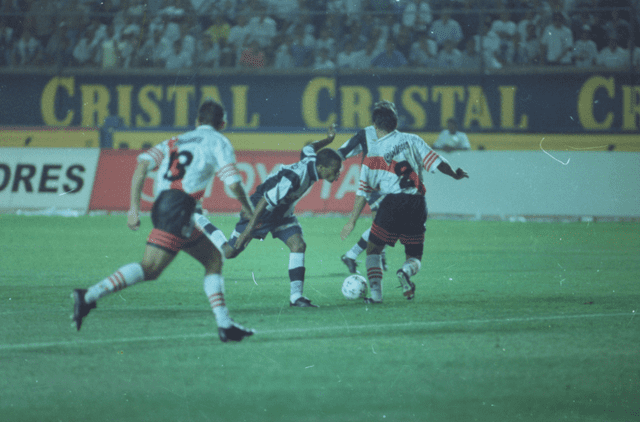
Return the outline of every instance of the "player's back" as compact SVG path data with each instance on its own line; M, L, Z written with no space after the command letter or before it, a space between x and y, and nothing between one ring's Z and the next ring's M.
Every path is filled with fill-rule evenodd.
M423 181L423 170L432 171L442 158L437 154L417 135L398 131L394 131L381 138L378 142L373 144L368 156L364 161L363 171L368 188L379 191L383 194L403 193L417 195L424 195L426 191Z
M156 193L169 189L179 189L198 199L202 198L206 188L216 174L223 180L237 174L235 166L235 156L232 146L226 137L210 126L202 125L195 129L170 139L155 147L163 155L156 179Z

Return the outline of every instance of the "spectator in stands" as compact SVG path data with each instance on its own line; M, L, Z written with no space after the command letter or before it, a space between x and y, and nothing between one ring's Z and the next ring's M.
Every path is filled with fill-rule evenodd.
M428 29L432 21L432 13L428 1L412 0L407 2L402 15L402 24L417 32L426 32Z
M450 11L446 10L441 13L440 19L434 21L429 30L431 37L435 40L440 48L446 40L450 40L454 42L456 46L463 39L463 35L461 27L458 22L452 19Z
M247 47L243 49L237 62L237 66L240 67L254 69L263 69L266 65L266 55L264 51L264 47L255 39L250 41Z
M275 20L268 16L265 9L261 8L256 16L250 19L248 26L248 31L249 45L253 41L257 41L260 47L264 49L270 46L274 37L277 35L277 26Z
M357 53L354 49L354 42L350 40L345 43L345 47L342 51L338 53L336 61L336 66L339 68L349 68L354 69L359 67L357 61Z
M7 25L4 20L0 19L0 66L12 65L11 60L11 51L14 44L14 29Z
M215 15L214 21L204 32L211 38L212 44L218 45L219 40L222 39L228 40L231 28L231 25L227 22L222 14Z
M493 69L502 69L503 64L500 60L498 52L499 52L500 40L497 34L489 31L489 25L486 23L481 26L480 33L474 36L473 37L478 52L482 57L483 63L485 68L490 70Z
M90 26L82 33L79 40L73 49L72 55L73 57L73 64L77 66L91 66L93 63L93 59L95 55L95 51L90 46L91 40L93 39L95 31L95 26Z
M535 38L539 38L541 30L538 26L538 23L540 19L540 16L536 14L534 9L528 9L525 13L522 19L518 21L517 26L517 32L519 35L519 41L527 40L530 36L529 32L530 30L528 27L531 25L534 31L533 35Z
M463 70L476 71L481 69L482 65L482 57L478 52L475 43L475 39L472 37L466 40L464 52L463 50L461 57L460 69Z
M631 63L633 68L636 72L640 72L640 46L634 46L633 40L629 38L629 50L631 53Z
M595 66L598 55L598 50L595 42L590 37L590 33L587 26L580 31L580 38L574 43L573 56L575 66L579 68L589 68Z
M564 16L557 11L553 16L552 24L546 26L542 33L541 44L547 64L556 65L568 65L572 63L571 59L573 47L573 36L570 29L564 25Z
M173 48L171 52L165 59L165 64L164 68L167 70L174 70L187 69L191 68L193 64L192 59L188 52L183 47L184 41L184 37L182 40L178 40L173 43Z
M292 37L288 35L282 35L282 42L277 48L275 53L274 64L274 69L290 69L295 67L293 56L291 55L290 51L292 43Z
M249 34L248 17L244 14L240 14L237 19L237 23L230 28L229 35L227 39L227 43L230 48L235 49L239 49L244 45L245 41Z
M462 61L462 54L455 46L455 42L452 40L448 40L444 42L443 47L438 53L437 60L437 67L444 69L457 69L461 67Z
M438 52L438 47L436 42L430 38L427 32L423 32L418 36L418 40L412 44L409 56L409 61L413 66L424 67L432 67L436 65L436 60Z
M57 17L56 2L49 0L36 0L31 3L29 10L26 14L25 18L27 22L26 26L30 29L32 37L36 38L43 47L47 45L49 38L52 36L56 29L57 23Z
M50 38L43 50L43 55L42 64L47 65L53 65L58 67L63 66L67 66L71 63L72 55L72 48L69 40L66 36L66 22L61 22L56 30Z
M368 40L367 36L363 32L363 30L361 22L355 20L348 28L348 32L344 38L344 44L346 45L347 42L351 42L353 45L353 50L356 51L363 50L366 45Z
M98 63L102 69L110 69L118 67L118 56L116 43L117 41L113 24L112 24L107 27L107 32L105 37L100 44L98 51Z
M449 152L457 150L470 150L471 148L467 135L463 132L458 131L458 126L455 118L449 118L447 121L447 129L441 131L437 139L432 147L435 150L441 150L445 152Z
M136 53L135 60L135 67L164 67L164 58L168 56L169 51L165 43L168 43L168 40L162 38L162 33L158 30L154 30L149 27L149 36Z
M626 45L627 41L631 35L631 27L628 21L620 17L620 10L612 10L610 13L610 17L608 21L603 25L603 28L606 32L608 38L615 38L618 45Z
M366 44L364 48L360 50L355 53L356 58L353 60L356 64L357 68L363 69L372 67L372 63L375 58L382 52L377 49L377 44L375 40L371 39Z
M499 19L494 20L491 25L490 31L496 34L500 40L498 54L502 63L513 63L515 54L515 45L514 40L517 30L516 24L511 20L511 16L509 12L505 10L501 11Z
M327 50L328 54L328 58L332 58L336 56L336 40L331 36L332 32L331 28L324 26L320 32L320 36L316 39L315 46L315 51L318 52L323 48Z
M374 58L371 63L372 67L385 68L398 68L406 66L408 63L407 59L404 56L400 51L396 49L396 42L392 39L388 39L384 51Z
M307 35L303 26L297 26L295 30L295 34L290 48L290 52L293 58L294 66L298 68L308 67L312 64L314 59L313 54L313 49L312 45L308 45Z
M126 69L133 67L135 67L135 46L136 46L134 38L137 34L135 28L131 26L127 26L123 31L121 37L116 43L119 67Z
M609 69L621 69L629 67L631 58L628 50L625 49L619 46L616 38L612 36L609 40L608 45L599 52L597 59L597 64L605 67Z
M35 65L40 62L42 55L42 47L38 39L32 36L31 31L26 28L14 46L11 62L18 65L25 66Z
M536 34L536 28L533 23L529 23L527 26L526 34L524 39L520 39L520 32L517 33L516 63L530 65L542 63L542 53L540 41Z
M397 34L395 34L396 49L402 53L405 58L409 57L411 52L411 48L414 41L414 31L409 27L403 25L399 26Z
M336 68L336 65L329 55L330 54L328 49L323 47L324 48L320 48L316 56L314 65L313 66L313 70L332 70Z
M210 69L217 69L220 67L221 51L219 42L213 42L210 34L204 33L201 37L199 42L197 45L197 51L195 55L196 66L199 68Z

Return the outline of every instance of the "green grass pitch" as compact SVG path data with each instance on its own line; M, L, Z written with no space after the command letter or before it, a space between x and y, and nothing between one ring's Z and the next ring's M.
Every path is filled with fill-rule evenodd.
M40 421L142 422L241 421L425 421L640 421L640 315L640 225L636 223L523 223L429 220L422 270L416 278L416 300L403 300L394 273L404 259L401 247L387 250L390 269L384 276L384 304L374 306L343 299L339 286L348 273L339 259L371 221L363 218L348 241L338 238L346 217L300 217L307 241L305 294L321 307L317 309L293 309L288 306L288 251L278 240L253 241L242 255L225 263L226 299L232 315L239 323L257 330L256 335L238 344L222 344L217 336L214 318L202 288L202 268L187 255L180 255L158 280L140 284L102 299L85 321L81 333L71 327L71 289L92 285L125 264L140 260L151 223L147 216L138 232L127 230L125 215L71 218L0 215L0 316L0 364L0 420L9 422ZM236 220L231 216L210 217L228 235ZM359 268L364 272L364 255L360 257Z

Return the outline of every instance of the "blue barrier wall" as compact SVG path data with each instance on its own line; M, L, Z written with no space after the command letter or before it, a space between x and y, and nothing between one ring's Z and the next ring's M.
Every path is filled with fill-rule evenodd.
M494 75L355 74L343 75L229 75L207 76L92 75L83 73L60 76L45 74L2 74L0 125L55 126L101 126L108 116L119 116L129 128L186 127L193 124L198 104L205 96L222 100L227 109L232 129L274 130L278 128L296 128L319 129L336 122L345 130L368 125L371 105L381 99L393 100L398 106L403 130L438 132L449 117L457 117L463 130L481 132L560 133L638 133L640 114L640 87L637 76L631 73Z

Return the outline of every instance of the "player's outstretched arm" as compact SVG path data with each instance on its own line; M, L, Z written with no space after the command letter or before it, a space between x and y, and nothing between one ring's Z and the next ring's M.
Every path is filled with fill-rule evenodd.
M243 215L250 219L253 215L253 207L248 199L244 188L240 182L236 182L228 186L234 195L236 199L241 203Z
M132 230L137 230L140 225L140 221L139 217L141 196L148 167L151 162L144 160L139 162L132 176L130 198L130 207L127 218L127 225Z
M446 162L442 161L438 166L438 170L444 174L445 174L457 180L470 177L468 175L463 169L459 168L454 172L450 165Z
M267 200L263 197L256 205L256 207L244 231L240 235L237 240L235 244L235 248L239 250L247 246L251 239L251 234L256 226L258 220L261 215L265 210L267 206Z
M345 240L353 230L360 215L366 203L366 198L362 196L356 196L354 204L354 208L352 212L349 220L344 226L341 232L341 239Z
M336 133L336 129L337 125L336 124L332 124L329 128L327 133L327 137L325 139L313 142L310 144L314 149L315 153L316 152L328 145L335 139Z

